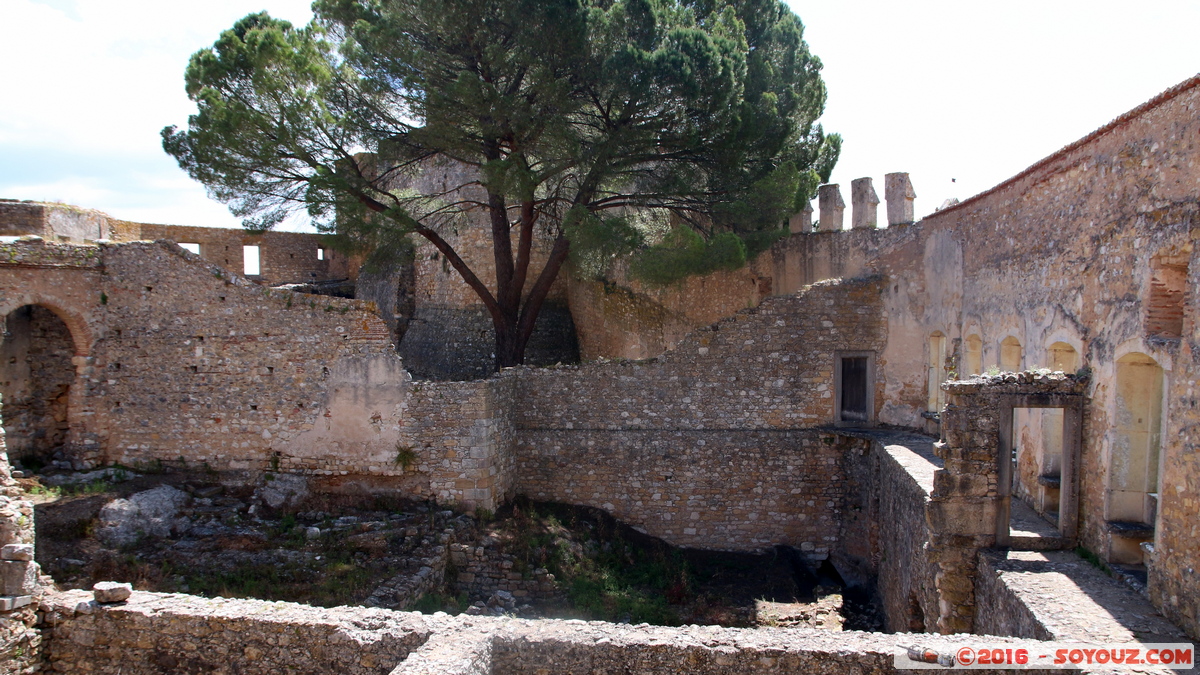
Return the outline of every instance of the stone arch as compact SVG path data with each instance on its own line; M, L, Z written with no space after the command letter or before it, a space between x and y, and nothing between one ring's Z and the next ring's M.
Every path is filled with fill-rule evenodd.
M81 357L90 357L95 340L94 332L83 314L71 309L68 304L40 294L24 293L13 297L5 298L0 298L0 319L25 306L41 306L53 312L69 329L74 347L74 356Z
M976 333L971 333L964 339L964 351L963 372L959 373L960 378L963 378L983 373L983 339Z
M1120 357L1115 364L1112 406L1114 413L1108 457L1105 514L1110 534L1109 560L1113 562L1137 564L1142 558L1138 543L1152 539L1158 504L1160 455L1163 417L1164 370L1155 359L1142 352L1129 352Z
M1023 355L1023 348L1019 339L1015 336L1009 335L1002 340L1000 344L999 366L1002 371L1018 371L1022 370Z
M73 421L77 418L80 375L77 371L77 343L70 327L56 311L41 304L26 304L10 310L2 316L4 331L0 344L0 391L3 395L4 408L0 413L7 438L8 451L13 459L32 458L41 463L47 462L70 445Z

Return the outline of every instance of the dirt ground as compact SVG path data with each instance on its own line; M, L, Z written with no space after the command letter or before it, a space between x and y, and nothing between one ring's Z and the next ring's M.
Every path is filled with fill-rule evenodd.
M562 602L542 602L523 608L524 616L565 616L637 623L804 626L879 630L878 611L866 589L844 590L832 568L812 570L793 550L782 548L760 555L679 549L627 527L601 512L577 507L519 501L496 514L462 514L414 501L311 495L298 504L271 510L250 487L224 487L215 474L171 472L131 475L58 487L46 486L44 477L20 479L36 504L37 560L61 588L86 588L101 580L127 581L140 590L295 601L322 606L362 604L380 584L413 567L412 552L444 529L450 519L459 519L459 537L495 537L527 566L550 568L562 590ZM98 516L105 504L166 484L191 495L179 512L179 529L168 536L146 536L124 546L106 546L97 539ZM412 607L424 611L465 611L483 599L452 593L448 590L419 599Z

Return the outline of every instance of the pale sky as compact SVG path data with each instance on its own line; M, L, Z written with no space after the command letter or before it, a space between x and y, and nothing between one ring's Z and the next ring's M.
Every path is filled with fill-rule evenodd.
M919 2L823 0L788 0L805 24L809 47L822 59L829 98L823 125L845 136L842 158L831 180L841 184L847 203L851 179L872 176L882 199L884 173L909 171L917 194L917 215L928 214L949 197L963 199L989 188L1200 70L1200 3L1195 0L1093 1ZM188 58L245 14L263 9L300 25L310 19L309 0L208 0L184 3L143 0L0 0L0 197L60 201L97 209L127 220L188 225L238 227L239 222L188 178L160 148L159 130L167 124L185 125L191 106L183 91L182 74Z

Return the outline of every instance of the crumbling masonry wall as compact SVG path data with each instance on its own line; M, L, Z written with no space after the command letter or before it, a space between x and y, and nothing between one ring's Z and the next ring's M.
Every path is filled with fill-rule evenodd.
M838 283L819 284L793 296L775 298L688 337L676 349L648 362L598 362L582 366L520 371L518 383L516 491L534 498L595 506L651 534L678 545L718 549L759 550L778 544L792 545L815 557L825 557L836 544L843 488L840 451L832 435L812 428L833 422L835 357L840 350L882 351L887 331L880 309L882 279L861 279ZM876 362L876 387L885 375L886 363Z
M706 675L732 675L736 673L902 673L895 667L896 635L797 628L736 629L713 626L651 627L595 622L417 614L365 608L315 608L291 603L198 598L189 596L134 592L127 602L111 605L92 604L89 593L73 591L49 597L45 607L50 634L50 665L58 672L88 671L100 675L148 675L183 671L328 673L343 672L353 675L500 675L602 672L677 673L681 670ZM922 644L943 654L972 643L968 637L922 636ZM1010 638L988 638L989 644L1030 648L1038 643Z
M34 531L34 507L12 476L6 450L4 429L0 427L0 675L13 675L30 672L42 659L43 635L36 627L38 619L37 611L44 588L38 565L33 559ZM4 402L0 397L0 413Z

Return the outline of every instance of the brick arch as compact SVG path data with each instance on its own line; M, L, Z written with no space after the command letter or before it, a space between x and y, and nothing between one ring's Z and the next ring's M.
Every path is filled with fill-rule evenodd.
M0 317L6 316L14 310L27 305L39 305L53 312L67 327L75 348L75 356L89 357L95 341L94 332L88 322L85 314L70 307L68 303L37 293L27 293L12 297L0 299Z

